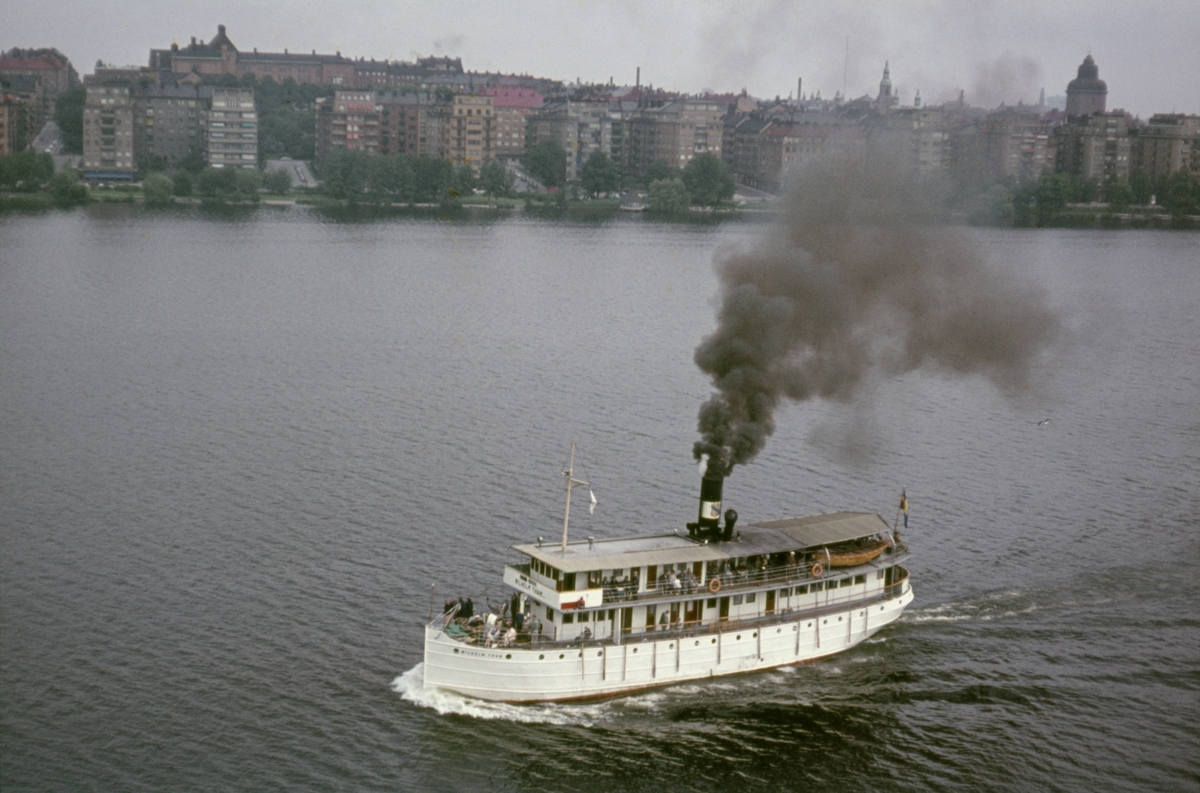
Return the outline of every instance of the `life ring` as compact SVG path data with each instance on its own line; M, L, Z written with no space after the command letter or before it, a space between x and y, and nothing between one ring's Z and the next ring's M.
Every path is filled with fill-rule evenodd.
M719 592L722 586L720 579L715 577L708 583L708 588L711 593L715 593Z
M819 578L823 575L824 569L820 562L817 562L812 565L810 571L813 578Z

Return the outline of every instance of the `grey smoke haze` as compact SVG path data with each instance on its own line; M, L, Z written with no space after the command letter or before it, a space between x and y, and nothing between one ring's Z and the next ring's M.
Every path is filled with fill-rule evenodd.
M1027 104L1035 104L1043 85L1041 65L1029 57L1019 57L1007 53L991 61L977 65L974 82L969 91L969 102L974 105L991 108L1003 103L1015 104L1022 99Z
M774 431L774 415L782 400L853 400L870 375L892 376L922 368L959 376L982 375L1007 392L1025 386L1030 362L1056 337L1060 325L1040 291L990 269L960 234L924 223L927 195L893 169L881 166L867 172L833 160L806 170L798 179L781 220L757 247L718 253L717 268L721 284L717 329L698 346L694 360L711 378L717 392L701 407L695 457L705 455L726 474L756 456Z

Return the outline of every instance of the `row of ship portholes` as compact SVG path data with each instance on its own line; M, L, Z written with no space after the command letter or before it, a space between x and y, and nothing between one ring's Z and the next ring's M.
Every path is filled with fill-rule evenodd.
M739 641L742 637L740 633L735 636L735 641ZM512 654L510 653L505 655L506 660L511 660ZM545 655L540 653L539 660L545 660ZM807 623L807 628L813 628L813 622ZM757 638L757 632L751 633L751 638ZM565 653L559 655L560 660L565 659ZM668 649L674 649L674 643L668 645ZM792 631L795 632L798 626L792 625ZM639 651L636 647L631 651L635 654ZM603 655L603 651L597 651L598 657ZM694 646L699 646L700 640L694 642ZM455 648L453 653L458 654L460 649ZM781 633L782 628L777 628L777 634ZM828 624L828 620L823 620L821 624ZM715 644L717 640L713 638L710 643ZM582 657L584 653L580 652L577 657ZM837 622L842 622L843 618L839 617ZM860 612L860 616L865 616L865 612ZM884 607L880 607L880 611L884 611Z

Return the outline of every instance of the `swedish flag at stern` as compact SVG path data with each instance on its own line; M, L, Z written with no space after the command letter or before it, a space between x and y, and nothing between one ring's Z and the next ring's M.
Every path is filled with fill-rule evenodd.
M904 513L904 520L905 528L908 529L908 503L906 497L906 490L902 488L902 493L899 506L899 510Z

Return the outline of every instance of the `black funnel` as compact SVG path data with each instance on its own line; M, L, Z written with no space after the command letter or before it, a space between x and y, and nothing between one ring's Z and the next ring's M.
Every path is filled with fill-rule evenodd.
M721 504L723 484L723 478L718 474L710 472L705 474L702 480L698 520L697 525L700 532L715 534L719 533L719 521L721 513Z

